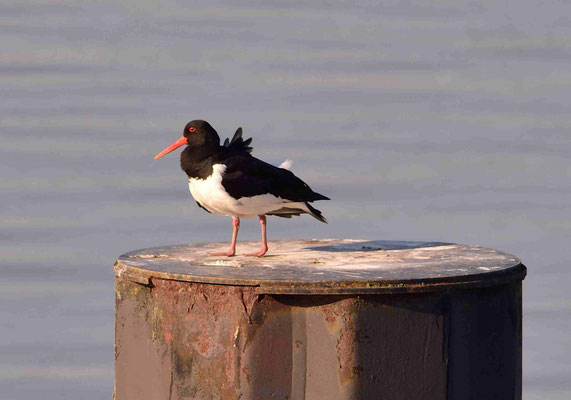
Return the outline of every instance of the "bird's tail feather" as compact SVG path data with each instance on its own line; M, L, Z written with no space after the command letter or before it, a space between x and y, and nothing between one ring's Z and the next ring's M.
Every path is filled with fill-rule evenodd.
M327 221L320 211L311 206L308 202L300 202L298 203L290 203L285 206L271 212L265 213L268 215L272 215L284 218L290 218L293 216L298 216L302 214L306 213L312 216L318 220L322 222L327 223Z
M327 223L327 219L322 215L321 211L320 211L312 206L307 202L305 202L305 204L310 212L308 213L312 216L318 220L324 223Z

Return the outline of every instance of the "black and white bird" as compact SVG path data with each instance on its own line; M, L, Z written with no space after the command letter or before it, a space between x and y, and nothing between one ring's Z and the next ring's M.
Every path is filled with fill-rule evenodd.
M238 128L231 141L227 138L222 146L216 130L207 122L202 120L193 120L185 126L182 137L158 154L155 160L184 145L188 145L181 153L181 167L188 177L190 191L199 206L208 212L233 217L233 233L230 249L225 252L210 254L214 256L234 256L236 252L236 242L241 218L251 218L258 217L261 225L262 239L262 247L260 251L249 255L261 257L268 251L266 232L266 215L273 215L288 218L306 213L323 222L327 222L321 212L312 206L310 202L330 199L325 196L315 192L304 182L287 169L274 166L252 156L251 138L243 141L241 128Z

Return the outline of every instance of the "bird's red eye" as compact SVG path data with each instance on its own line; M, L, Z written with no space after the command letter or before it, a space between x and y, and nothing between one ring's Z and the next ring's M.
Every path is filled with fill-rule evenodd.
M190 127L189 129L189 133L190 132L192 133L196 131L196 128L194 127Z

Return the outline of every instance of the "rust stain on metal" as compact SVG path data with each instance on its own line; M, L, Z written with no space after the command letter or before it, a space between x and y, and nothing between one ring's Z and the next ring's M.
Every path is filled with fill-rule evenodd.
M355 378L354 371L356 367L355 355L356 355L355 349L358 335L357 330L357 325L355 319L357 315L357 304L353 301L344 301L334 303L335 310L335 314L338 318L338 336L336 348L337 352L337 357L339 365L339 378L341 385L346 385L352 383ZM340 303L350 303L342 306Z
M329 323L328 326L330 326L335 323L337 319L337 315L332 310L328 308L324 308L323 311L324 316L325 314L325 320Z
M251 378L250 365L242 365L242 358L250 355L245 346L245 342L242 338L241 331L247 332L253 306L247 306L257 302L258 296L249 288L250 293L244 293L242 288L236 288L212 285L190 285L182 282L155 280L155 286L148 299L143 299L152 310L147 319L152 328L150 333L161 365L170 363L172 367L168 375L170 381L169 394L173 399L190 397L209 398L208 393L220 393L222 398L235 399L238 393L247 392Z
M248 384L252 383L251 382L251 371L249 366L248 365L244 365L242 368L242 371L245 377Z
M182 399L194 396L198 398L210 398L208 393L220 393L223 399L234 399L239 393L247 393L252 390L249 386L252 379L251 365L258 365L258 368L267 368L273 361L275 369L279 368L280 359L275 359L271 353L260 352L260 345L251 348L252 340L257 342L256 333L263 318L264 311L257 309L265 303L252 287L236 287L221 285L208 285L158 279L153 279L153 288L118 279L117 290L117 298L119 302L127 298L135 301L135 309L144 311L143 319L147 321L150 327L149 338L152 342L159 365L171 366L164 373L169 382L169 395L174 399ZM246 361L253 356L258 360L254 363Z

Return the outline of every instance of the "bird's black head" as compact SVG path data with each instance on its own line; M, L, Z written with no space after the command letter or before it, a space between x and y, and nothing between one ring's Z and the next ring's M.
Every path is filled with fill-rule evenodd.
M207 121L201 120L193 120L186 124L183 132L183 136L187 139L188 146L192 147L213 146L211 145L219 146L220 142L220 139L217 133L211 125Z
M210 154L218 149L220 144L220 139L217 133L209 123L203 120L193 120L185 126L182 136L168 147L154 157L157 159L185 144L194 151L199 150L203 153Z

